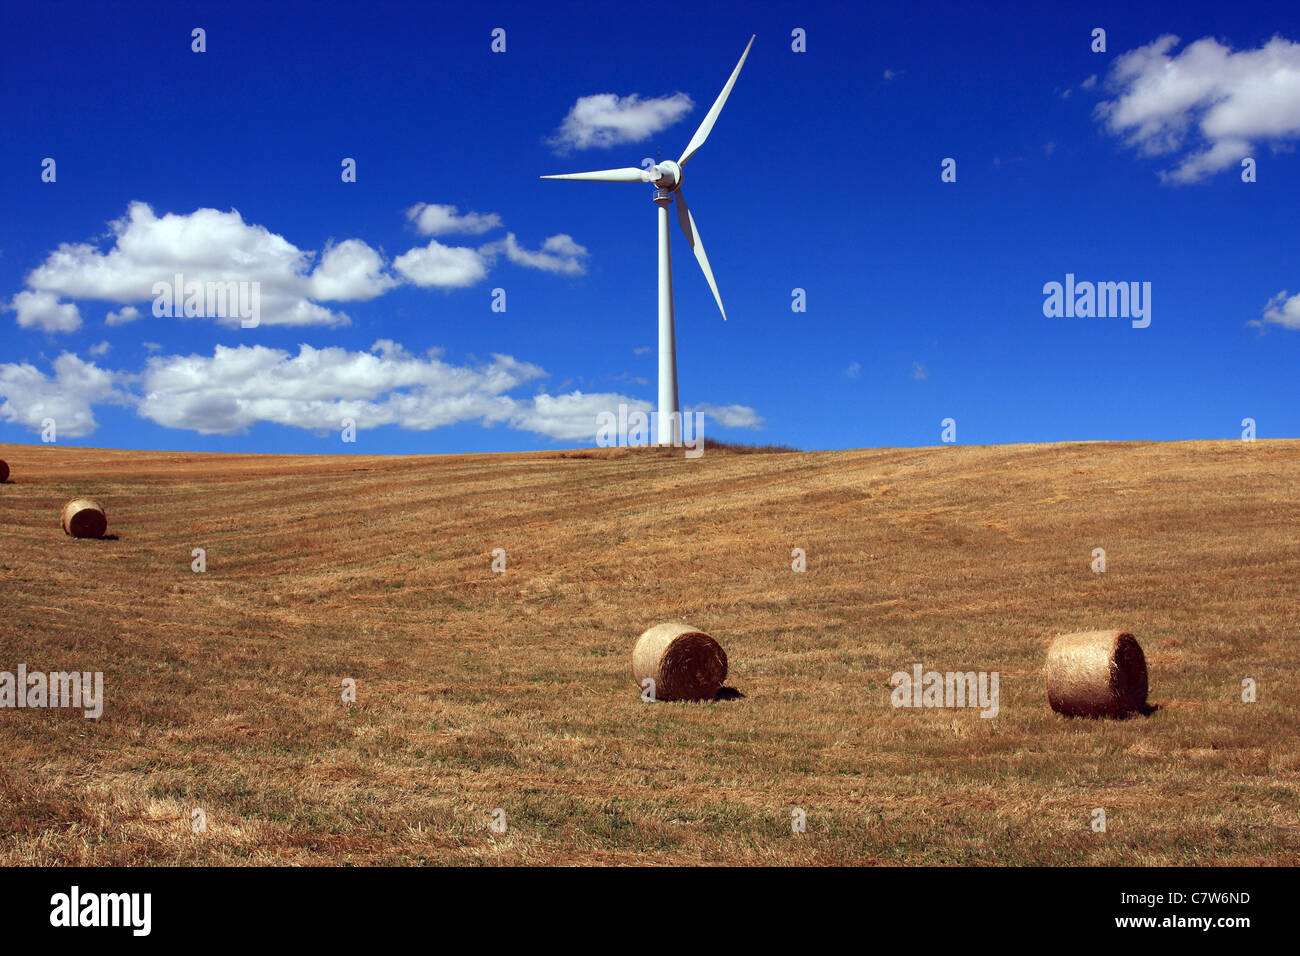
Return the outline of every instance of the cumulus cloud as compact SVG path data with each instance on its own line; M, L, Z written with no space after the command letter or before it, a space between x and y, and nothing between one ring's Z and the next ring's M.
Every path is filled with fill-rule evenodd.
M707 421L728 428L760 429L765 421L753 408L738 404L718 405L704 403L692 406L690 412L703 412Z
M421 234L431 236L450 234L464 234L475 235L484 233L500 226L503 222L497 213L483 214L476 212L468 212L461 216L455 205L430 204L421 202L410 207L406 212L407 217Z
M319 264L311 275L309 289L312 298L338 301L367 300L378 297L401 281L385 271L383 260L378 252L359 239L349 239L327 248Z
M396 258L392 266L407 279L416 285L423 287L457 288L474 285L488 274L488 260L478 251L470 248L445 246L436 240L430 240L427 246L414 248Z
M593 439L597 429L597 417L607 412L617 415L620 405L627 405L630 410L648 413L652 407L650 402L612 393L586 393L575 391L557 396L542 393L523 403L519 404L508 420L510 426L515 429L539 433L558 439L574 440Z
M84 437L94 432L97 426L92 407L97 404L131 405L134 399L121 387L127 378L119 373L102 369L92 362L87 362L66 351L52 362L52 375L48 376L29 363L2 363L0 368L0 418L11 423L17 423L39 432L45 419L53 419L59 436Z
M557 234L546 239L538 251L528 250L519 244L514 233L508 233L504 240L485 245L481 251L489 257L502 253L513 263L542 270L567 274L581 274L585 272L584 260L589 251L566 234Z
M1300 44L1276 36L1257 49L1235 51L1212 38L1199 39L1175 55L1170 53L1181 41L1175 35L1165 35L1150 44L1118 56L1106 80L1115 98L1099 103L1095 115L1111 134L1118 136L1144 156L1176 156L1176 165L1160 174L1164 181L1187 184L1236 165L1262 142L1280 146L1300 137Z
M7 309L17 313L16 320L18 325L23 328L33 328L48 332L67 332L74 331L82 326L82 320L77 306L73 303L60 302L57 295L50 292L23 291L16 294Z
M63 243L27 276L26 283L33 293L116 302L133 308L132 303L153 301L155 282L171 283L178 272L186 282L259 282L262 324L346 324L348 317L317 304L311 298L365 299L377 294L393 282L383 277L378 255L359 240L348 240L331 248L313 273L314 252L303 250L262 226L244 222L239 212L202 208L188 214L167 213L159 218L144 202L132 202L125 217L110 223L113 245L106 253L90 243ZM124 309L109 316L109 324L120 324L137 316ZM221 320L237 325L238 315Z
M678 122L693 108L693 102L687 94L678 92L671 95L654 98L643 98L634 93L624 97L609 93L579 97L548 143L560 155L573 150L640 142Z
M392 341L380 340L367 352L351 352L340 348L316 349L303 345L296 354L260 346L218 347L212 356L172 356L151 358L142 379L141 415L167 427L190 429L206 434L234 434L263 421L318 431L338 428L343 417L353 418L362 429L391 425L419 431L474 420L486 426L499 424L561 440L594 439L598 414L625 404L648 411L649 403L617 394L539 394L526 399L507 393L546 374L540 367L503 355L493 355L490 362L474 367L449 365L432 352L424 356L413 355Z
M1292 296L1288 294L1287 290L1283 290L1266 303L1261 318L1247 323L1252 326L1261 327L1267 324L1277 324L1289 329L1300 329L1300 294Z
M86 436L96 429L93 406L108 403L133 407L140 416L161 426L212 435L234 435L265 422L318 432L336 430L344 418L353 418L361 429L391 425L418 432L469 421L531 432L558 440L594 440L599 414L622 406L649 412L650 402L615 393L541 393L528 397L511 393L547 375L541 367L498 353L482 364L458 365L445 361L437 350L415 355L391 340L381 340L363 351L300 345L296 353L264 346L217 346L210 355L150 355L140 375L105 369L66 352L53 362L49 376L27 362L0 364L0 419L39 430L44 418L54 418L62 436ZM763 421L753 409L739 405L697 405L711 423L729 427L758 428Z
M141 318L141 313L136 307L128 305L119 310L114 311L110 311L106 314L105 323L109 326L116 326L126 324Z
M234 434L262 421L318 431L336 428L343 417L353 417L361 428L395 424L418 431L475 419L488 423L509 420L516 402L504 393L545 373L536 366L500 354L478 368L449 365L433 354L417 357L391 341L381 339L369 352L301 345L297 354L261 346L217 347L212 355L150 357L142 378L141 415L167 427L189 429L205 434Z
M389 268L380 252L358 238L328 242L322 254L300 249L262 226L244 222L239 212L202 208L192 213L156 215L146 203L132 202L125 217L110 223L112 246L106 250L89 243L63 243L26 277L27 287L1 308L16 312L18 326L52 332L73 332L83 324L77 304L64 299L95 299L123 304L105 315L105 324L114 328L137 320L151 312L157 283L173 286L178 273L186 290L194 283L257 283L262 325L348 325L349 317L320 303L371 300L406 282L422 287L464 288L484 280L500 253L515 263L556 273L581 274L587 250L566 234L549 237L538 251L521 247L513 233L480 249L447 245L433 239L396 257ZM501 225L497 214L458 213L455 206L419 203L407 209L407 216L421 233L482 233ZM241 319L233 312L216 320L234 327ZM132 303L149 303L147 312Z

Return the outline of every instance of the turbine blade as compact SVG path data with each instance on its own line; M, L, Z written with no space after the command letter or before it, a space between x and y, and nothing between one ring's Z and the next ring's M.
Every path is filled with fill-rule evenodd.
M651 181L649 171L639 168L628 167L624 168L567 174L551 175L539 177L545 179L578 180L614 182L636 182L641 183Z
M753 35L730 77L678 161L679 165L683 166L687 161L705 142L737 79L755 37Z
M680 189L675 193L679 223L698 261L725 322L726 313L700 236L691 213L685 201L684 193Z

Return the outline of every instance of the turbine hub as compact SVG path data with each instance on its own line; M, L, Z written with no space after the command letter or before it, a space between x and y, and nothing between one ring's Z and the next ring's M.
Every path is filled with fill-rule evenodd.
M680 166L676 162L669 160L656 164L652 171L656 178L652 180L655 186L668 192L674 192L681 186L683 174Z

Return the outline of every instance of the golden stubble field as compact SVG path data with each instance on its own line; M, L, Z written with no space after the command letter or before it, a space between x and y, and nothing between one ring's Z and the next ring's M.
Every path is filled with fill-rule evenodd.
M106 704L99 721L61 710L0 709L0 862L11 864L667 864L1255 864L1300 862L1300 746L1296 665L1300 599L1300 441L1032 445L760 454L711 451L695 462L647 451L415 457L209 455L0 445L15 474L0 490L0 669L104 671ZM1069 720L1048 709L1041 670L1053 635L1088 628L1131 629L1147 652L1155 714L1122 721ZM629 673L631 645L644 627L678 619L711 632L726 648L740 699L694 704L643 703ZM889 676L916 663L938 670L999 671L1001 713L891 708ZM59 507L80 494L104 504L115 540L74 541L59 530ZM791 549L806 549L807 573L792 572ZM506 549L506 573L490 571L492 549ZM1258 702L1240 700L1245 677L1258 682ZM343 679L356 680L357 704L342 703ZM793 809L806 811L807 833L791 833ZM1107 550L1107 572L1090 570L1095 547ZM206 549L207 572L191 570L193 548ZM1107 832L1092 831L1093 808L1106 809ZM194 809L205 812L207 832L191 831ZM500 807L507 831L489 828Z

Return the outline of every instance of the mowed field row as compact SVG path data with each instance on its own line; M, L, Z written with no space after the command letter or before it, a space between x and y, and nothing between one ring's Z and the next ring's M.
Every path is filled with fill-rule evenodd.
M696 461L645 450L416 457L216 455L0 445L14 474L0 489L0 671L103 671L106 703L98 721L64 710L0 709L0 862L34 864L604 863L1237 864L1300 862L1300 691L1296 685L1300 597L1300 440L1254 442L1102 443L752 454L712 450ZM1122 721L1069 720L1049 710L1042 678L1047 645L1057 633L1096 628L1129 629L1146 650L1155 713ZM706 703L643 703L629 673L632 644L647 626L677 619L707 631L725 646L739 698ZM933 670L998 671L1001 697L996 719L972 709L893 709L889 676L917 664ZM73 496L95 497L109 514L109 540L75 541L59 529L60 507ZM1106 549L1106 573L1092 572L1093 548ZM807 572L792 571L792 549L805 549ZM1257 702L1242 702L1244 678L1257 682ZM1093 809L1106 809L1107 832L1092 830ZM807 832L791 832L793 810L806 812ZM356 681L357 703L341 701L346 678ZM207 571L192 571L193 549L205 549ZM490 570L495 548L505 549L506 572ZM193 810L204 812L207 832L192 832ZM500 807L506 831L489 826Z

